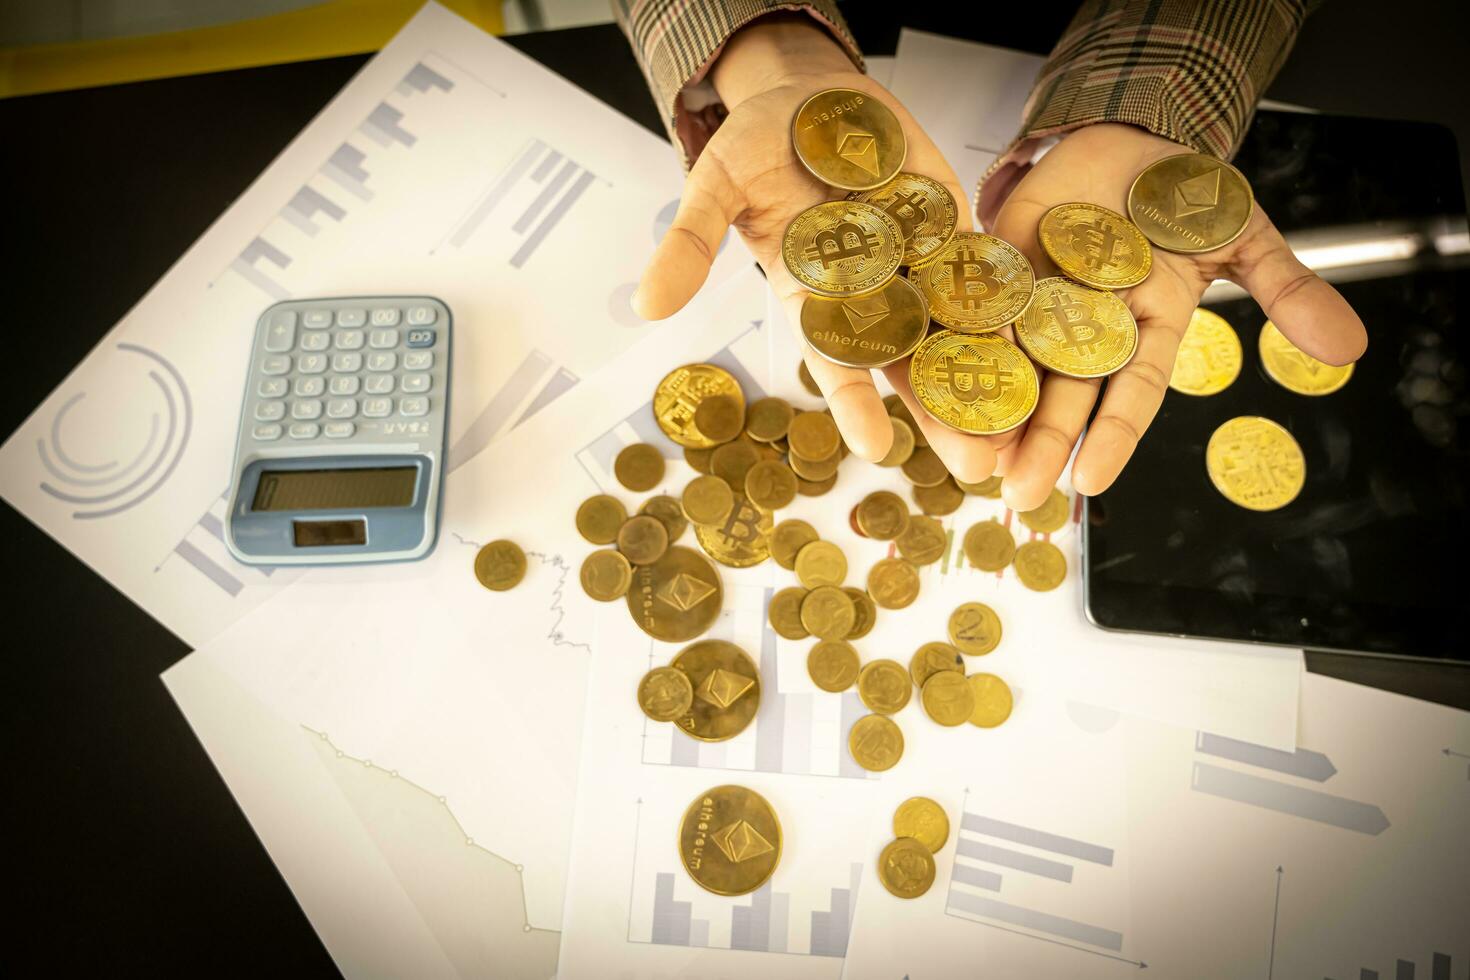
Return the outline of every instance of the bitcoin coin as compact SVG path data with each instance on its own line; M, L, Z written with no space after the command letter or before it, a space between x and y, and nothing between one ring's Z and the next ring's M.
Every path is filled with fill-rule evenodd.
M722 368L708 364L689 364L675 369L662 379L656 389L652 402L654 418L660 429L675 443L686 448L711 448L719 443L700 431L693 417L704 399L717 396L727 396L733 399L743 414L744 396L736 379Z
M893 540L900 536L909 524L909 512L902 498L889 491L876 491L869 494L856 506L856 519L859 529L865 536L879 540Z
M808 367L804 361L798 364L798 378L803 388L811 395L818 398L823 397L823 393L812 376Z
M1268 376L1282 387L1301 395L1318 396L1332 393L1342 388L1352 376L1355 364L1336 366L1327 364L1302 351L1290 342L1269 319L1260 332L1258 343L1262 365Z
M974 708L969 720L971 724L984 728L993 728L1003 723L1011 713L1013 705L1013 695L1007 684L1000 678L992 674L984 673L969 675L967 679L974 696Z
M926 713L936 723L948 727L962 725L972 717L975 705L974 693L962 670L950 671L946 670L931 675L921 688L921 703Z
M841 298L831 298L810 294L804 299L801 311L801 330L810 346L830 361L855 368L880 368L896 362L909 355L925 336L929 321L926 302L915 286L900 277L893 277L881 288L869 293Z
M896 838L911 838L921 843L932 853L936 853L944 847L948 839L950 827L946 812L937 802L926 797L913 797L904 801L895 811L893 818L893 830Z
M507 591L521 582L525 575L527 566L525 554L519 546L508 540L497 540L483 546L476 555L474 562L474 572L481 585L493 591Z
M669 642L683 642L694 638L707 630L717 618L722 606L723 591L718 572L707 558L692 549L671 545L657 562L633 569L633 582L624 597L630 614L637 625L652 637Z
M1239 374L1243 358L1240 340L1228 322L1218 315L1204 308L1196 308L1180 343L1169 383L1170 388L1187 395L1204 396L1216 394L1230 386Z
M797 414L791 422L787 436L792 454L808 461L823 461L839 453L841 442L840 434L832 418L823 412L803 412Z
M965 656L978 656L990 653L998 646L1002 635L1001 621L993 609L984 603L968 602L957 607L948 619L948 634L952 643Z
M897 467L903 465L911 456L915 450L916 446L914 431L908 423L899 418L890 416L893 438L889 451L876 465L884 467Z
M800 213L787 227L783 240L782 255L787 269L802 286L820 295L840 298L874 291L884 286L897 270L902 256L902 237L897 223L879 208L856 202L834 201L820 203Z
M632 581L632 565L620 551L609 549L600 549L589 554L581 565L579 576L584 592L595 601L607 602L621 598L627 593Z
M1255 416L1241 416L1226 421L1215 430L1206 446L1206 465L1210 480L1225 498L1243 508L1262 512L1280 509L1295 499L1304 486L1306 473L1305 460L1300 447L1287 429L1272 420Z
M923 514L932 517L946 516L957 511L964 501L964 493L953 478L947 474L945 479L938 484L930 487L918 486L913 487L913 498Z
M679 501L669 495L659 495L649 498L639 509L639 513L655 517L664 525L670 544L676 543L686 529L688 522Z
M627 520L617 534L617 548L635 566L652 564L664 553L669 545L667 531L658 518L648 515L638 515Z
M784 438L794 417L794 408L782 398L766 397L751 403L746 412L746 432L755 440L769 443Z
M1135 319L1125 303L1113 293L1083 286L1061 277L1050 277L1037 282L1035 298L1030 308L1015 324L1016 338L1029 355L1048 370L1076 378L1096 378L1115 373L1132 359L1138 344L1138 329Z
M745 478L745 493L750 502L763 511L772 512L790 505L797 493L796 475L785 463L774 460L762 460L750 468Z
M852 587L843 587L843 591L853 600L855 613L855 622L847 637L848 640L860 639L868 634L876 623L877 609L872 599L865 591Z
M780 567L790 570L794 569L797 555L803 546L819 539L818 533L808 522L798 519L786 519L775 525L770 536L770 549L772 557Z
M782 850L782 831L778 817L768 801L755 791L736 785L724 785L709 789L690 804L682 818L679 831L679 851L683 866L693 881L708 892L723 896L738 896L754 891L770 879L780 861Z
M930 415L952 429L975 434L996 434L1014 429L1029 418L1039 399L1039 380L1030 360L1014 344L999 336L969 336L941 330L930 335L915 352L910 363L910 381L917 399Z
M619 530L628 517L623 505L617 498L607 495L598 495L587 499L578 508L575 519L576 528L583 537L592 544L601 545L611 544L615 541Z
M900 727L889 718L881 714L871 714L858 719L849 731L848 740L850 754L863 769L870 771L885 771L893 767L903 755L904 741Z
M743 428L745 420L743 399L730 395L712 395L701 400L695 409L694 424L697 430L708 439L716 443L725 443L739 435Z
M949 644L941 642L929 642L920 646L910 659L909 674L915 686L922 689L930 677L941 671L963 672L962 662L958 650Z
M920 586L919 574L914 565L902 558L884 558L875 563L868 575L867 590L877 605L887 609L899 609L907 607L917 598Z
M691 737L701 741L723 741L738 735L756 715L760 703L761 687L758 669L749 656L735 644L720 640L702 640L685 647L671 660L671 666L688 675L694 693L690 708L675 723Z
M654 721L671 722L686 714L692 705L694 692L687 674L673 667L663 666L647 671L640 681L637 692L637 700L645 715Z
M898 173L906 157L907 143L901 124L892 111L877 97L851 89L833 88L814 94L802 104L792 120L792 141L799 160L819 181L851 192L879 188Z
M734 494L727 482L717 476L700 476L691 481L685 488L682 495L682 508L689 521L698 526L716 526L721 524L730 516L734 506Z
M948 546L948 535L940 521L927 515L911 515L906 529L895 541L899 554L914 565L922 566L938 561L944 554Z
M614 475L623 486L635 492L645 492L657 486L664 476L665 468L664 458L657 448L647 443L636 443L625 447L618 453L614 463Z
M1163 158L1144 169L1133 182L1128 195L1129 216L1139 229L1154 245L1172 252L1199 253L1217 249L1235 240L1246 227L1253 209L1253 193L1244 176L1230 164L1204 154L1186 153Z
M1043 540L1034 540L1022 544L1016 551L1013 562L1018 577L1024 586L1034 591L1050 591L1060 585L1066 574L1066 564L1065 557L1057 546Z
M1009 529L994 520L974 524L966 533L962 546L966 559L972 567L985 571L999 571L1011 563L1016 551L1014 539Z
M1068 520L1070 509L1067 495L1059 488L1054 487L1042 505L1030 511L1018 512L1019 519L1028 528L1038 533L1053 533L1064 527Z
M798 551L794 565L797 577L803 586L812 589L822 586L840 586L847 575L847 563L845 555L836 545L825 541L817 540L806 544Z
M710 462L713 452L712 448L694 448L684 447L682 451L686 462L692 469L701 474L708 475L712 473Z
M904 244L902 265L916 267L926 264L955 234L957 226L957 206L952 196L942 184L926 176L910 173L901 173L881 187L848 195L851 199L874 205L888 213L899 225Z
M767 617L772 627L779 636L787 639L798 640L806 638L811 634L801 622L801 606L809 591L799 587L788 587L775 592L772 596L768 606Z
M1002 476L991 476L985 480L974 484L956 480L958 486L968 494L976 495L991 499L998 499L1001 494Z
M735 494L731 512L720 525L698 525L695 529L696 540L709 556L722 564L736 568L750 567L766 560L769 556L769 537L772 527L772 515L755 507L742 495Z
M921 896L927 892L935 880L936 868L932 852L920 841L907 837L900 837L887 845L880 854L878 865L879 877L886 890L895 896L904 899L913 899Z
M711 457L711 468L714 475L726 481L737 495L744 494L745 478L749 471L762 458L754 443L740 438L717 447Z
M802 624L810 634L824 640L838 640L848 636L856 621L856 611L852 600L843 589L835 586L821 586L811 590L802 601L800 613Z
M1152 254L1148 241L1134 224L1117 212L1091 203L1067 203L1051 207L1039 222L1038 235L1041 247L1067 277L1097 289L1113 290L1130 287L1142 282L1152 269Z
M909 458L900 468L904 476L913 486L930 487L937 486L950 476L943 462L933 450L927 446L916 448Z
M860 698L869 709L879 714L893 714L902 709L909 701L912 691L911 678L902 665L892 659L881 659L870 662L859 671L858 686Z
M1024 255L1008 243L991 235L961 231L935 253L931 261L919 268L910 269L908 276L927 300L930 317L957 332L976 334L997 330L1019 318L1030 303L1035 283L1034 271Z
M856 680L860 669L859 656L852 646L844 640L824 640L814 645L808 654L807 667L810 678L817 687L824 691L836 693L848 690Z

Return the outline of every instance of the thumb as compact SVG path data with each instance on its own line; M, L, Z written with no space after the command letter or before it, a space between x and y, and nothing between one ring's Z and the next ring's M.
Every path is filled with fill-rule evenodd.
M696 163L687 177L683 195L671 226L658 246L645 270L632 302L635 313L647 320L659 320L677 313L698 291L706 279L725 233L742 208L739 195L716 158L707 152Z

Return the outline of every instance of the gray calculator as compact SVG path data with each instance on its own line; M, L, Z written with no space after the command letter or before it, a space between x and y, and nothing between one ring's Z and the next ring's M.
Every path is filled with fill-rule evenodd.
M446 441L452 331L452 314L444 302L424 295L288 300L264 310L256 324L234 458L225 539L232 554L244 563L272 565L378 562L423 558L436 540Z

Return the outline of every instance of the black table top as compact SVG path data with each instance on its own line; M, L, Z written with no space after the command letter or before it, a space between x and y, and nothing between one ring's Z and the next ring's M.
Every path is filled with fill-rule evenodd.
M5 620L11 624L3 690L9 782L7 870L16 903L0 964L6 973L64 975L103 968L116 975L335 975L336 968L157 676L189 651L182 643L8 506L0 508L0 535L8 562ZM364 63L365 57L350 57L0 101L7 295L2 313L12 336L27 341L7 360L0 392L0 433L12 431ZM1373 14L1367 0L1339 0L1314 17L1270 96L1332 110L1442 121L1470 139L1470 108L1451 73L1456 30L1424 31L1450 15L1438 0L1401 0L1392 24ZM615 27L601 26L510 38L511 43L656 132L662 130L635 63ZM1308 654L1313 671L1470 708L1470 671L1434 665ZM1025 18L978 14L972 24L957 23L943 11L903 15L910 26L1038 52L1047 52L1070 15L1069 5L1034 5ZM852 2L844 6L865 51L892 54L899 23ZM1376 70L1350 72L1367 56Z

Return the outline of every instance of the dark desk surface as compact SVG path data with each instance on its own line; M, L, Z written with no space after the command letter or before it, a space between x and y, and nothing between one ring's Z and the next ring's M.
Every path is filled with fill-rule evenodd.
M4 741L8 748L8 876L21 911L11 921L0 967L5 973L65 975L104 968L114 975L333 975L336 969L157 676L188 652L184 645L7 506L0 509L7 573ZM337 91L366 59L353 57L0 102L0 130L8 135L0 166L5 194L6 323L26 344L8 360L0 390L0 434L12 431ZM1470 104L1452 73L1458 29L1424 30L1447 20L1450 5L1434 0L1400 0L1390 23L1366 0L1337 0L1310 21L1297 50L1269 96L1335 111L1440 121L1470 140ZM510 42L658 133L657 118L634 62L615 28L605 26L511 38ZM1309 654L1310 669L1470 708L1470 670ZM909 25L1039 52L1048 50L1070 14L1065 5L1036 5L1022 18L979 17L967 27L938 15L906 15ZM892 54L898 27L850 2L845 7L866 51Z

